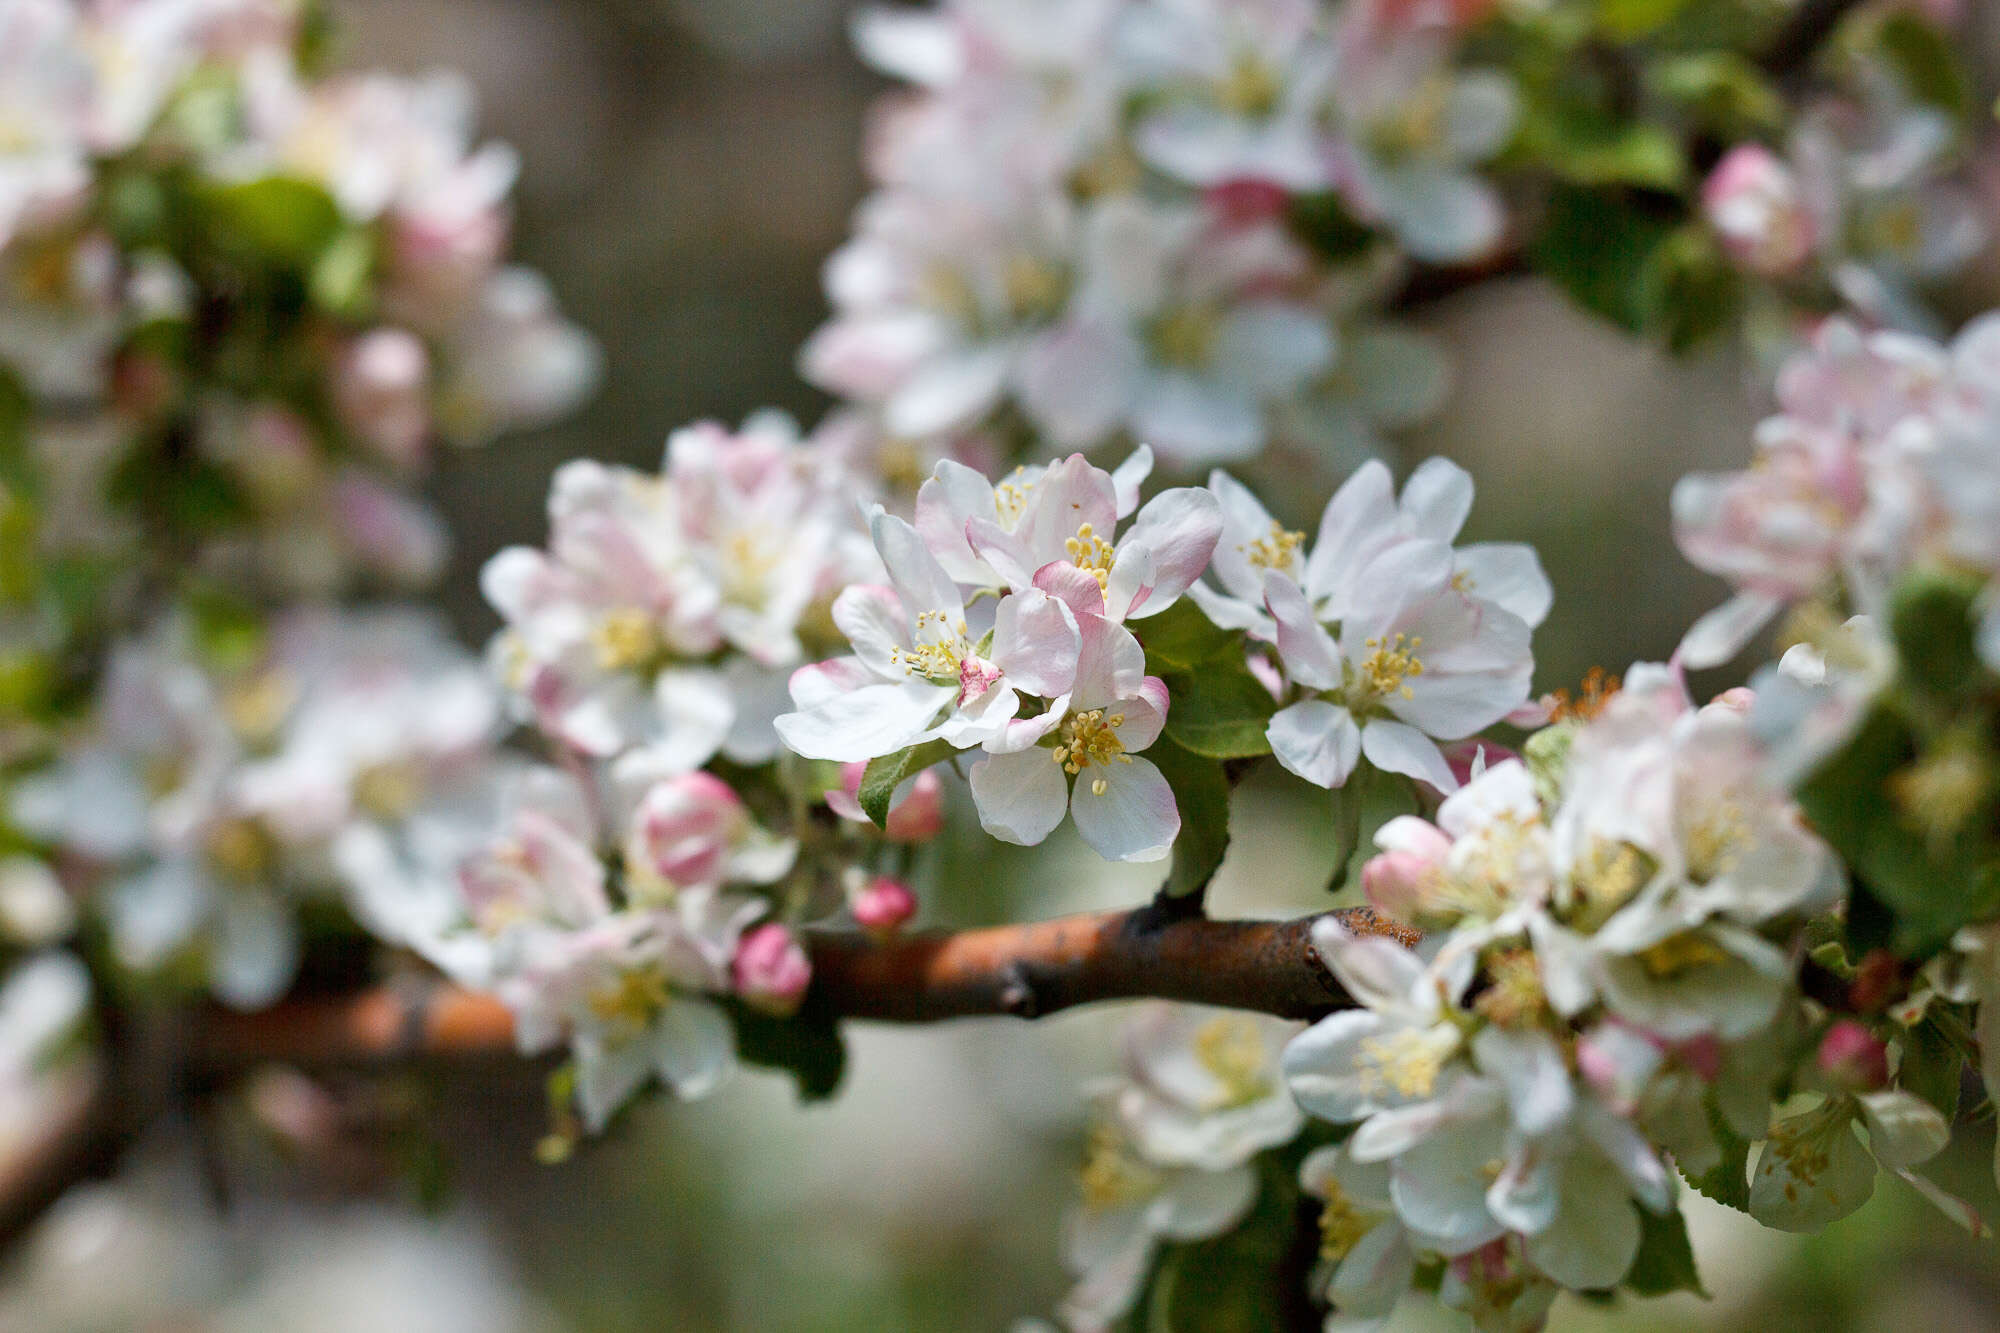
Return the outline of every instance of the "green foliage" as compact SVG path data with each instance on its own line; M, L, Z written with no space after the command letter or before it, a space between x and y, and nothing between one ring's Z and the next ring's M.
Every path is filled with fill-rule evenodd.
M1889 615L1889 627L1898 652L1903 682L1929 703L1953 710L1982 694L1991 692L1994 682L1977 653L1972 630L1978 616L1974 606L1982 590L1982 582L1954 571L1924 570L1910 576L1896 589Z
M239 595L212 583L195 583L187 589L184 598L199 649L210 661L223 670L240 670L250 667L265 650L265 624L254 605Z
M1326 193L1294 196L1290 202L1288 218L1292 232L1330 264L1358 259L1375 244L1376 233L1351 215L1338 193Z
M1133 1333L1262 1333L1295 1326L1305 1302L1306 1268L1292 1262L1302 1217L1296 1176L1298 1151L1281 1151L1258 1158L1259 1194L1256 1204L1238 1228L1210 1240L1164 1246L1147 1289L1126 1326Z
M1928 1015L1902 1035L1902 1054L1896 1081L1900 1087L1930 1103L1949 1120L1956 1118L1961 1091L1966 1052L1947 1030L1937 1015Z
M1164 891L1176 897L1205 888L1225 857L1229 841L1229 785L1220 762L1191 752L1167 735L1147 750L1145 756L1154 762L1172 787L1181 822Z
M1641 1243L1632 1267L1620 1285L1638 1295L1649 1297L1686 1291L1708 1296L1701 1282L1687 1233L1685 1219L1678 1209L1658 1217L1643 1208L1637 1208L1641 1224Z
M1339 893L1358 878L1362 866L1375 854L1374 837L1381 827L1398 816L1415 813L1421 808L1414 782L1406 777L1381 770L1365 762L1358 767L1345 785L1331 792L1336 837L1334 870L1328 886L1329 893Z
M1646 87L1657 97L1676 106L1703 127L1733 139L1755 130L1769 130L1782 125L1786 104L1769 79L1751 61L1732 51L1710 50L1663 58L1651 64L1646 71Z
M1244 636L1241 631L1224 630L1213 624L1191 599L1183 598L1159 614L1132 623L1130 627L1145 648L1148 672L1165 677L1244 657Z
M732 999L722 1001L735 1028L738 1055L746 1064L788 1072L793 1077L800 1102L814 1102L830 1098L838 1089L845 1074L847 1059L845 1041L835 1017L811 990L804 1005L791 1017L774 1017Z
M863 810L878 827L886 826L895 789L905 780L956 753L948 742L936 739L869 761L858 788L857 799Z
M1912 97L1962 120L1971 113L1973 100L1970 77L1948 34L1916 13L1902 10L1884 16L1874 34L1875 42Z
M1721 1158L1717 1165L1699 1176L1682 1173L1687 1183L1699 1193L1713 1201L1741 1211L1747 1211L1749 1204L1748 1161L1750 1141L1735 1132L1719 1109L1712 1092L1704 1101L1712 1134L1721 1152Z
M209 241L219 249L243 261L297 270L307 269L333 241L342 224L337 204L323 187L305 180L276 176L204 189L199 208Z
M1267 688L1240 665L1233 670L1224 662L1198 672L1167 677L1171 699L1165 730L1169 738L1195 754L1217 759L1249 758L1270 753L1266 730L1277 704Z
M1614 39L1628 41L1656 33L1677 18L1688 6L1689 0L1597 0L1597 17L1600 30Z
M1632 195L1631 191L1562 186L1552 192L1543 228L1533 245L1532 256L1537 268L1564 289L1578 304L1633 333L1644 331L1653 313L1648 307L1649 267L1675 230L1678 219L1662 209L1658 199Z

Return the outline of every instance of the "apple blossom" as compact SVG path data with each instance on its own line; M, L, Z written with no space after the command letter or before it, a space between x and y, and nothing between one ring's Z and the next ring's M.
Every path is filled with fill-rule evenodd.
M1815 222L1804 201L1797 180L1777 156L1759 144L1740 144L1723 156L1703 184L1702 201L1705 214L1731 258L1753 272L1772 277L1787 275L1808 260L1816 243Z
M936 836L943 829L943 781L934 769L927 769L901 782L892 794L889 818L881 831L892 842L924 842ZM855 761L841 765L841 787L828 789L824 794L828 806L843 820L858 823L870 822L858 801L859 788L866 769L866 763Z
M892 935L916 913L917 901L909 887L900 881L886 876L877 876L854 884L847 895L848 908L856 923L871 934L880 937Z
M737 994L754 1007L782 1017L795 1011L801 1002L812 977L810 963L793 933L780 923L767 922L748 930L739 941L730 969Z

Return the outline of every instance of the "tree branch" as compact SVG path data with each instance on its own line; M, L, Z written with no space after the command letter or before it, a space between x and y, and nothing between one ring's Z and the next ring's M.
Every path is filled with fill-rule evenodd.
M815 933L808 940L817 998L842 1018L913 1023L977 1016L1038 1017L1088 1002L1150 997L1249 1009L1297 1019L1314 1019L1349 1003L1309 945L1314 916L1288 921L1213 921L1149 907L961 932L921 932L879 943L854 933ZM270 1060L304 1064L378 1064L423 1056L501 1051L512 1047L512 1016L497 999L447 986L392 985L346 996L294 1000L257 1013L210 1012L194 1039L194 1061L212 1073ZM1358 931L1414 941L1415 935L1363 908L1326 913Z

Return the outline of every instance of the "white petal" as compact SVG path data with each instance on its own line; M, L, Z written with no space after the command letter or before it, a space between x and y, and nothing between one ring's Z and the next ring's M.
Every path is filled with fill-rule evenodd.
M1019 845L1038 845L1061 823L1069 799L1064 772L1050 751L1035 747L1012 753L989 755L973 765L968 778L983 830L1002 840Z
M1720 607L1702 616L1682 639L1676 655L1681 664L1691 670L1701 670L1720 665L1734 658L1782 609L1782 599L1748 592L1738 594Z
M1088 844L1107 860L1146 862L1165 858L1182 825L1171 788L1157 768L1143 757L1132 757L1130 763L1087 767L1077 776L1070 808L1078 830Z
M1360 730L1361 748L1371 763L1384 771L1402 774L1427 783L1441 792L1450 793L1458 789L1458 781L1436 744L1415 728L1405 723L1374 717Z
M1274 714L1266 728L1274 757L1288 771L1321 787L1334 788L1343 785L1351 774L1361 751L1362 734L1347 709L1316 698L1293 705Z
M953 697L954 687L934 685L926 680L912 678L900 684L882 684L866 686L777 718L773 724L786 747L806 758L850 762L861 761L896 752L920 739Z

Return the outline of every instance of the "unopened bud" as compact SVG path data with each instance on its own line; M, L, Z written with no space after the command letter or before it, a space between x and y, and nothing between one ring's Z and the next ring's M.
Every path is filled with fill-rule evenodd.
M1423 918L1433 885L1453 843L1432 824L1412 816L1402 816L1385 825L1377 835L1377 844L1385 849L1362 867L1362 882L1365 895L1376 910L1396 920L1414 924Z
M1889 1075L1886 1044L1858 1021L1844 1019L1833 1024L1822 1039L1816 1057L1818 1071L1842 1090L1853 1092L1875 1091L1886 1085Z
M1742 144L1725 154L1703 185L1701 196L1703 211L1725 253L1741 268L1769 277L1781 277L1798 269L1810 257L1817 240L1815 224L1795 175L1781 159L1760 144Z
M893 934L914 915L917 906L915 896L904 883L886 876L877 876L854 891L849 897L849 908L856 921L865 930L880 937Z
M811 962L789 928L777 923L767 923L751 929L740 939L732 966L733 981L739 997L753 1007L776 1016L788 1016L798 1009L811 979Z

